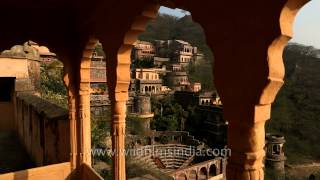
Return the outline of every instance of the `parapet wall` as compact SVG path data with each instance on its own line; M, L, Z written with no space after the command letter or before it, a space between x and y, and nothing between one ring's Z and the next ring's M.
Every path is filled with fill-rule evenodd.
M20 138L21 142L25 146L26 150L34 162L36 166L40 166L69 161L70 154L69 131L68 110L51 103L37 96L29 94L18 94L16 98L15 109L15 125Z

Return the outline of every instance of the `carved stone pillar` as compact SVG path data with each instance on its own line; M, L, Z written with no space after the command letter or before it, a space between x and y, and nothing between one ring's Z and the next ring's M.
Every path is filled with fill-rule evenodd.
M112 56L107 60L108 65L107 66L107 80L109 97L111 101L112 109L112 140L113 162L113 172L114 180L126 180L125 161L125 128L126 108L126 103L128 99L128 91L130 80L130 62L131 46L125 46L125 48L120 51L116 57Z
M76 167L80 165L80 162L77 157L78 151L77 144L77 105L76 107L77 99L77 91L74 85L75 83L75 78L73 70L71 65L70 64L65 62L64 65L64 84L66 85L68 92L68 106L69 112L70 140L70 158L71 168L72 170L76 169Z
M79 122L80 134L79 136L81 144L80 161L87 164L91 167L91 129L90 108L90 69L91 55L92 51L86 49L83 54L83 57L81 61L80 70L80 79L79 100Z
M112 148L114 152L113 160L114 166L114 179L119 180L124 180L126 179L125 168L125 129L126 107L126 101L116 101L112 102L113 113L112 132Z
M231 156L229 159L227 166L227 179L238 180L236 179L250 180L255 179L264 180L263 160L265 153L264 149L265 139L265 131L264 126L268 116L269 116L270 106L252 106L253 109L253 113L249 113L245 115L238 115L236 120L229 121L228 134L228 140L229 148L231 148Z
M128 90L130 82L130 76L131 52L132 46L135 42L139 34L144 31L146 25L151 19L155 19L158 13L159 5L153 3L150 5L136 6L139 8L145 7L143 12L137 15L134 19L130 19L125 24L132 24L127 30L123 31L123 26L108 28L104 30L108 34L101 33L98 37L104 48L107 58L107 80L109 96L112 103L113 110L112 113L113 117L112 126L112 146L114 152L113 161L113 174L115 180L126 180L125 161L125 127L126 107L126 103L128 99ZM118 34L124 32L126 32L120 36L114 36ZM115 30L115 33L111 33L110 29ZM109 40L111 36L112 38L114 41ZM136 9L131 7L131 11ZM102 29L101 32L105 32ZM128 18L123 19L128 20ZM121 46L116 47L117 45Z

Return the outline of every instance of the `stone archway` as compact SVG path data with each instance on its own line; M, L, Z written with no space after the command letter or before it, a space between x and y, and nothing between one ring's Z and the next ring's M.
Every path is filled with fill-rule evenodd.
M207 168L206 167L202 167L199 169L198 176L198 180L204 180L208 179L207 172Z
M84 50L83 53L80 63L80 73L79 106L79 115L80 117L79 122L79 126L76 128L81 131L79 135L83 137L79 137L80 149L80 153L82 157L82 163L85 163L91 166L91 124L90 113L91 115L90 106L90 75L91 63L92 55L96 46L98 42L98 40L94 38L89 38Z
M124 35L123 41L118 49L116 53L112 53L115 49L111 49L109 55L111 59L108 64L110 68L107 72L109 94L112 106L112 114L113 118L112 125L112 149L114 150L113 163L113 173L114 179L119 180L127 179L126 178L125 154L121 152L125 152L125 129L126 107L126 102L128 99L128 89L130 82L130 67L131 63L130 59L131 55L131 51L134 43L137 39L138 35L143 32L147 23L151 20L155 18L158 13L159 5L151 3L146 5L142 13L135 17L131 25ZM108 40L102 36L103 41L102 43L104 48L112 48L112 46L108 46ZM145 86L145 93L151 92L151 86Z
M277 3L273 1L263 2L267 5L263 11L259 11L259 6L252 2L238 3L233 3L233 12L227 12L230 14L225 14L218 11L212 14L215 18L208 20L207 15L204 11L199 11L200 7L212 7L209 1L204 2L200 4L186 3L180 3L179 6L183 7L191 12L195 20L201 24L206 31L207 41L211 48L215 50L216 61L215 62L215 80L218 91L221 96L221 100L224 105L225 119L229 120L230 127L228 131L228 143L233 152L228 164L228 179L234 179L240 177L244 179L263 179L263 165L262 160L264 156L264 124L266 120L270 118L271 104L283 83L283 79L284 71L282 59L282 49L289 39L290 35L286 30L285 26L290 25L290 21L294 19L294 15L297 11L306 1L304 0L291 0L286 5L281 14L280 20L281 32L281 36L274 40L279 34L278 25L279 18L278 14L283 6L282 2ZM157 14L159 5L155 4L147 7L141 16L136 17L124 38L124 42L118 51L117 58L116 73L121 71L121 75L117 73L115 88L115 106L122 110L119 112L115 107L117 118L121 117L121 123L118 123L116 128L117 132L124 132L123 122L125 117L124 109L125 103L124 102L127 98L127 88L130 76L122 73L129 72L131 46L136 39L138 34L144 30L144 25ZM122 165L115 164L114 168L119 171L115 173L116 180L124 171L124 157L120 157L115 161ZM239 18L243 17L251 17L250 12L259 14L251 21L244 21ZM252 4L252 8L247 12L240 10L250 6ZM114 133L116 137L122 139L122 135ZM236 33L233 26L240 28ZM242 15L237 17L232 16L238 13ZM240 109L239 104L244 104ZM237 57L239 61L233 61ZM254 67L245 70L244 69L249 67ZM221 17L218 13L222 13ZM240 47L239 43L243 43ZM121 178L126 176L121 175ZM243 137L239 139L236 137Z
M217 170L217 168L215 164L211 164L209 168L209 177L213 177L217 175L218 175Z
M284 7L284 2L280 3L271 2L268 5L269 12L259 17L268 21L268 25L263 28L259 21L250 23L248 30L245 28L240 32L233 32L231 30L225 35L229 34L229 43L222 45L223 41L218 37L214 37L213 33L219 31L214 29L215 18L211 19L212 25L208 25L208 20L203 19L204 14L195 10L191 6L191 12L199 23L212 34L207 33L207 40L210 45L215 51L215 83L224 105L224 117L229 120L228 135L228 142L229 146L232 150L232 155L229 161L227 171L227 179L263 179L264 138L265 134L264 127L265 122L270 118L271 105L283 83L284 69L282 57L283 49L292 35L292 23L296 13L307 1L305 0L290 0ZM250 56L251 60L244 60L248 62L236 63L232 63L233 55L221 53L233 48L238 49L236 53L238 59L245 59ZM234 87L242 87L242 92L237 95L231 95L235 92L231 89L234 84ZM251 32L254 29L262 33L263 38L254 37ZM224 27L231 27L221 19L215 26ZM241 5L237 8L233 9L233 13L237 13L241 6L250 6L249 1L247 5ZM254 70L247 67L252 67L249 62L255 62L254 66L260 70ZM245 104L243 108L236 110L236 104ZM246 45L242 47L237 42L245 42ZM257 52L252 52L248 47L252 47ZM241 19L234 18L241 23ZM257 13L254 9L251 13ZM244 73L239 77L240 72ZM280 30L279 27L279 20L280 18ZM282 11L279 18L280 10ZM253 4L251 8L255 8ZM230 61L229 63L222 61ZM248 79L250 83L246 82ZM240 136L244 138L239 139ZM244 22L239 24L245 24Z

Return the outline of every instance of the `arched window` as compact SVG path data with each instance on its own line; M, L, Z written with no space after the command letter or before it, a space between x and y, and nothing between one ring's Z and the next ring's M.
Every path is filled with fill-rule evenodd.
M199 172L199 174L198 179L201 180L207 180L208 179L207 176L207 169L204 167L202 167Z
M213 177L217 175L218 175L217 170L217 168L215 164L213 164L210 166L209 173L209 177Z

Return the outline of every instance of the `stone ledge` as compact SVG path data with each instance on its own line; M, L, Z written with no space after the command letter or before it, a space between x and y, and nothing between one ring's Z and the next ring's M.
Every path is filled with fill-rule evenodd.
M33 107L33 109L41 115L42 113L47 119L54 120L67 120L68 118L68 110L50 102L35 95L31 94L23 93L19 93L16 98L22 100L24 104L27 104Z

